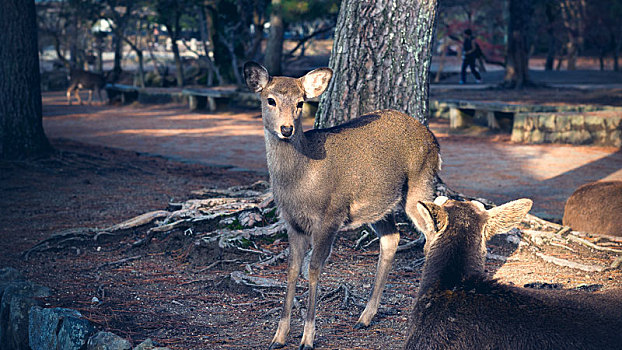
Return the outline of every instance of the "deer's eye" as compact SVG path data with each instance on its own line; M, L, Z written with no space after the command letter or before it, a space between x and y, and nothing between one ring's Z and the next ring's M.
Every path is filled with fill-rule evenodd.
M303 102L299 102L297 105L297 108L300 109L303 107Z
M272 106L276 106L276 101L272 98L268 98L267 100L268 104Z

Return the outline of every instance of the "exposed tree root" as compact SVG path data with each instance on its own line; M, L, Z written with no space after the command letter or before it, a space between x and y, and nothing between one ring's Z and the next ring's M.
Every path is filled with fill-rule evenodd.
M224 252L235 254L243 253L257 257L257 261L246 265L248 271L259 269L284 261L289 255L288 248L276 253L261 248L259 242L271 242L285 237L286 229L284 223L278 219L277 210L267 182L260 181L248 186L237 186L226 189L208 189L192 192L198 198L176 203L169 203L169 209L149 212L106 228L81 228L65 230L55 234L24 252L23 256L27 259L31 254L72 248L78 250L80 245L98 243L106 239L129 235L138 237L130 244L130 249L149 244L155 236L164 238L174 235L182 237L186 246L176 258L185 260L194 255L201 256L203 252L219 252L211 255L210 268L223 261L233 261L224 259ZM549 263L584 271L603 271L622 266L622 238L596 235L573 231L569 228L528 214L523 223L522 238L518 231L512 231L512 242L528 247L539 258ZM492 202L482 198L469 197L448 188L437 176L435 193L459 200L478 200L488 207L496 206ZM611 266L599 266L580 262L587 254L586 249L610 256L614 262ZM361 230L361 235L354 245L355 249L367 248L378 240L369 228ZM237 284L253 287L277 286L271 281L249 281L237 275L231 278ZM421 235L418 239L411 241L403 239L397 251L406 251L421 247L426 241ZM552 256L546 251L554 249L566 251L564 258ZM505 261L508 257L488 253L488 259ZM122 260L104 264L99 268L126 262ZM407 222L399 222L398 226L411 225ZM135 256L124 260L129 261L140 258ZM566 259L567 255L572 255L574 261Z

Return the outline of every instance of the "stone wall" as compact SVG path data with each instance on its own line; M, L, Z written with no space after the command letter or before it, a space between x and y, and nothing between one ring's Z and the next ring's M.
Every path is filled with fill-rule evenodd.
M545 143L562 143L579 145L584 144L607 146L622 147L622 111L611 110L577 113L515 113L511 139L513 142L532 143L536 144Z

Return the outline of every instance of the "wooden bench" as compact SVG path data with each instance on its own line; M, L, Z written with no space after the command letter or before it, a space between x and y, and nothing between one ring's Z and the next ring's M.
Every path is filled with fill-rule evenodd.
M227 100L232 98L238 91L238 86L216 86L218 87L200 88L186 88L182 90L182 94L188 98L189 109L192 111L205 108L210 111L216 111L217 107L217 99L222 100Z

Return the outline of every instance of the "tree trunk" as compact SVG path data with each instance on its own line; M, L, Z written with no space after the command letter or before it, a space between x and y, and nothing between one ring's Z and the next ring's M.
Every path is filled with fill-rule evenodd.
M176 68L176 79L178 87L183 87L184 83L183 65L182 64L179 49L177 42L178 36L180 30L178 22L179 20L177 17L176 21L177 23L174 25L166 25L168 34L172 42L172 50L174 55L174 59Z
M519 89L529 84L528 70L529 52L529 47L528 43L530 20L531 20L533 7L532 0L509 0L509 21L507 31L508 42L507 47L506 68L504 82L504 86Z
M438 4L436 0L394 0L350 1L344 0L341 4L329 66L333 69L334 75L328 89L322 96L315 124L315 128L324 128L340 124L365 113L380 109L395 109L410 115L427 125L428 111L429 70L431 61L432 41Z
M51 151L51 147L45 135L42 125L42 112L39 67L37 44L37 31L35 5L34 0L2 0L0 4L0 41L2 45L0 52L0 104L0 159L19 159Z
M548 47L546 60L545 65L545 71L552 71L554 65L556 50L557 43L555 35L555 22L557 10L558 10L557 5L554 1L547 1L545 5L545 12L547 20L547 25L546 29L548 40Z
M281 65L284 36L284 27L281 4L281 0L272 0L272 9L270 19L270 30L266 46L264 62L266 68L271 75L281 75L282 69Z
M122 54L123 43L122 38L120 35L115 34L113 39L114 55L114 61L112 73L111 78L111 82L115 83L120 77L122 70L121 64ZM121 27L119 27L119 31L122 31L124 29Z

